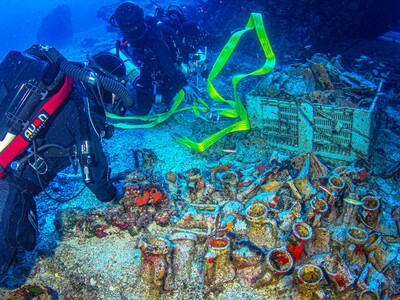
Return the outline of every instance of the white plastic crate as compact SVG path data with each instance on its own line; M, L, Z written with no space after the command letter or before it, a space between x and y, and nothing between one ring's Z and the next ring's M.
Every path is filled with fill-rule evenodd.
M296 103L296 101L262 96L255 96L250 94L246 96L247 110L252 127L262 128L263 132L266 136L267 143L274 148L302 154L311 151L320 156L341 161L353 161L360 157L369 158L375 131L380 120L379 107L379 96L375 97L371 104L368 108L339 107L328 105L305 102Z

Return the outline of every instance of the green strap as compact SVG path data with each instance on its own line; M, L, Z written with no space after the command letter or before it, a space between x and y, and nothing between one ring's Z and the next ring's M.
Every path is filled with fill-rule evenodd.
M193 108L191 107L187 107L179 109L178 108L182 102L185 94L182 89L176 96L173 104L171 108L168 112L153 115L143 116L120 116L106 112L106 116L111 119L121 121L131 121L144 122L146 123L136 124L117 123L113 124L116 128L125 129L134 129L147 128L151 128L160 123L165 121L167 119L173 114L179 112Z
M114 123L113 124L116 128L125 129L138 129L151 128L158 124L163 122L167 119L172 115L180 112L193 109L193 110L197 117L201 117L200 111L205 112L209 111L209 106L204 100L200 99L196 99L193 104L193 106L182 107L178 109L182 102L185 96L183 89L175 96L174 102L172 106L168 112L158 114L143 116L119 116L112 113L106 112L106 116L110 119L117 121L129 122L132 121L140 124Z
M240 118L239 122L235 123L207 138L199 143L194 142L184 136L177 136L176 140L180 143L187 146L192 149L201 152L205 151L209 147L230 132L249 130L250 128L250 124L248 120L247 112L238 96L236 88L239 81L248 76L257 76L265 74L272 70L275 65L275 57L271 47L266 33L261 14L257 13L252 13L244 30L239 31L233 34L222 50L213 66L208 78L208 93L213 100L226 103L233 109L220 110L219 115L231 118ZM264 65L260 68L248 74L240 74L233 77L232 82L235 100L226 100L221 96L212 83L212 80L216 78L226 64L243 34L251 30L255 30L266 58Z

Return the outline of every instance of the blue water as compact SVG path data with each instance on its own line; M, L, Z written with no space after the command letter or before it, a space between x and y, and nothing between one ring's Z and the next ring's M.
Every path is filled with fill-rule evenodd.
M60 4L68 4L72 12L72 20L73 32L76 33L104 24L104 21L96 17L97 10L102 6L113 3L115 1L105 0L87 0L83 1L71 0L50 0L46 1L28 0L11 1L3 0L0 3L0 18L1 22L0 31L0 59L12 49L17 50L22 50L37 42L36 37L37 31L41 24L43 18L47 15Z

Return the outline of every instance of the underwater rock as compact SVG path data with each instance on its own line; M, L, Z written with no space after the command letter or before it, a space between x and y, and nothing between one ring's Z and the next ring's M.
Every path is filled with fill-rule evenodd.
M26 284L8 293L7 298L7 300L24 300L28 299L39 300L52 300L53 298L52 294L50 289L42 285L38 284Z
M142 148L140 149L132 149L132 152L135 164L135 168L140 171L145 173L146 174L150 174L152 173L157 161L157 159L156 155L152 149Z
M72 42L73 36L72 16L71 9L68 4L59 5L55 8L45 17L44 17L38 30L36 38L38 43L44 44L56 47L66 47Z

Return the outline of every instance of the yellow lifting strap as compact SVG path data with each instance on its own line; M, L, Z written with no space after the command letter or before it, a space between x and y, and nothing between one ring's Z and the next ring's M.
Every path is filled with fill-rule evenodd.
M106 116L111 119L118 121L140 121L145 123L137 124L115 123L113 124L116 128L125 129L151 128L169 118L172 114L186 110L192 109L192 107L186 107L178 109L184 98L184 92L182 89L176 96L174 102L172 106L168 112L158 114L143 116L120 116L107 112L106 111Z
M232 109L219 111L219 115L231 118L240 118L240 121L237 122L205 139L199 143L194 142L184 136L176 137L176 140L194 150L201 152L205 151L209 147L228 133L239 131L250 130L250 124L248 120L247 112L238 96L236 88L239 81L248 76L256 76L265 74L272 70L275 65L275 57L271 47L266 33L261 14L257 13L252 13L246 26L244 29L233 34L230 39L224 47L219 55L210 72L208 79L208 93L213 100L226 103L232 107ZM240 74L233 77L232 82L235 100L225 100L216 89L212 83L212 80L216 78L226 64L243 34L251 30L255 30L266 58L264 65L260 68L248 74Z
M239 121L216 133L199 143L192 141L188 138L182 135L175 135L176 141L190 148L199 152L204 151L228 133L239 131L250 130L250 125L245 108L239 98L237 92L236 87L239 81L248 76L254 76L266 74L275 67L275 57L271 47L266 33L261 14L257 13L252 13L246 26L244 29L233 34L219 55L210 72L208 79L208 93L213 100L226 103L233 109L219 109L219 115L229 118L241 118ZM233 77L232 82L235 100L227 100L223 98L212 84L212 80L216 78L226 64L243 34L251 30L255 30L266 58L264 65L259 69L248 74L240 74ZM207 111L209 107L206 102L200 99L194 102L193 107L186 107L178 109L184 97L184 91L181 90L175 98L175 100L171 108L168 112L149 116L118 116L113 114L107 113L107 117L118 121L137 121L144 122L144 124L132 124L118 123L114 124L115 127L125 129L151 128L169 118L172 114L186 110L192 109L197 116L201 116L199 110Z

